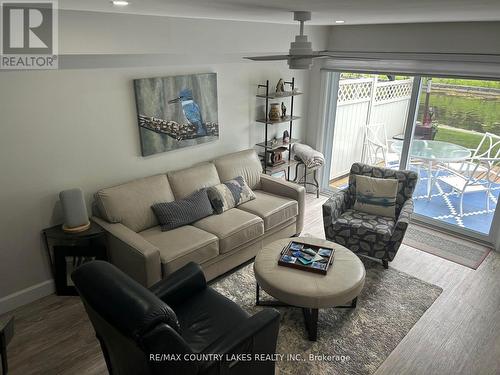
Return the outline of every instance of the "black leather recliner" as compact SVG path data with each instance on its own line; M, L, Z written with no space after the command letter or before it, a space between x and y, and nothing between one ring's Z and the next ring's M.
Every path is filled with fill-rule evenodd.
M274 363L271 356L275 353L279 322L279 313L273 309L267 309L251 316L230 300L208 287L203 272L197 264L190 263L152 287L148 290L111 264L103 261L92 261L81 266L73 272L72 277L100 342L109 372L113 375L170 374L178 375L201 374L274 374Z

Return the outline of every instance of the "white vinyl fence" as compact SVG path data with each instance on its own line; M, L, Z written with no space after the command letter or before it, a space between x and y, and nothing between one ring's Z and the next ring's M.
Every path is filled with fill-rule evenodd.
M349 171L353 162L362 161L365 128L366 124L383 123L389 140L395 135L403 133L411 95L413 79L380 82L375 78L348 79L340 81L339 86L337 105L334 129L334 135L330 175L330 180L346 175Z

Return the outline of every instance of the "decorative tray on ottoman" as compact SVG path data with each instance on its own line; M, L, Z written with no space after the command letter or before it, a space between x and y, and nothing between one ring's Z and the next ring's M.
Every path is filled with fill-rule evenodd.
M333 263L335 250L330 247L320 246L292 241L281 251L277 265L294 268L310 272L326 275L329 267Z

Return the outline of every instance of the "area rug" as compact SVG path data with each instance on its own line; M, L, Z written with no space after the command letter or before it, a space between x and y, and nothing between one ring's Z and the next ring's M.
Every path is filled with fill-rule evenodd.
M278 341L277 353L284 355L283 359L276 361L280 374L316 374L320 375L329 374L355 375L373 374L376 370L442 292L441 288L393 269L384 270L379 263L364 259L366 274L365 286L359 298L355 309L323 309L319 311L318 332L318 342L312 342L307 339L302 313L299 308L287 307L279 308L281 319ZM211 286L252 314L266 307L255 306L255 281L252 263L224 278L216 281ZM271 298L263 293L263 298Z
M410 225L407 230L404 238L403 243L417 249L440 257L476 270L489 253L490 249L481 245L457 239L451 236L438 231L415 225Z

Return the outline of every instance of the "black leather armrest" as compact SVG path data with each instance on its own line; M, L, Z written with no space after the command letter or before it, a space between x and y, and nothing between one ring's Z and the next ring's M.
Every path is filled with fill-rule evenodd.
M274 373L274 362L268 361L269 362L255 360L254 354L274 354L276 350L277 337L279 329L280 315L277 310L267 308L250 317L228 334L208 346L203 352L206 353L214 353L223 355L222 361L207 361L202 363L201 368L201 372L205 374L220 373L227 373L231 372L239 375L244 374L265 374ZM232 354L242 354L252 356L250 361L238 361L231 357Z
M177 304L189 298L197 292L206 288L206 279L200 266L193 262L191 262L173 273L168 277L153 285L150 289L155 295L167 304Z

